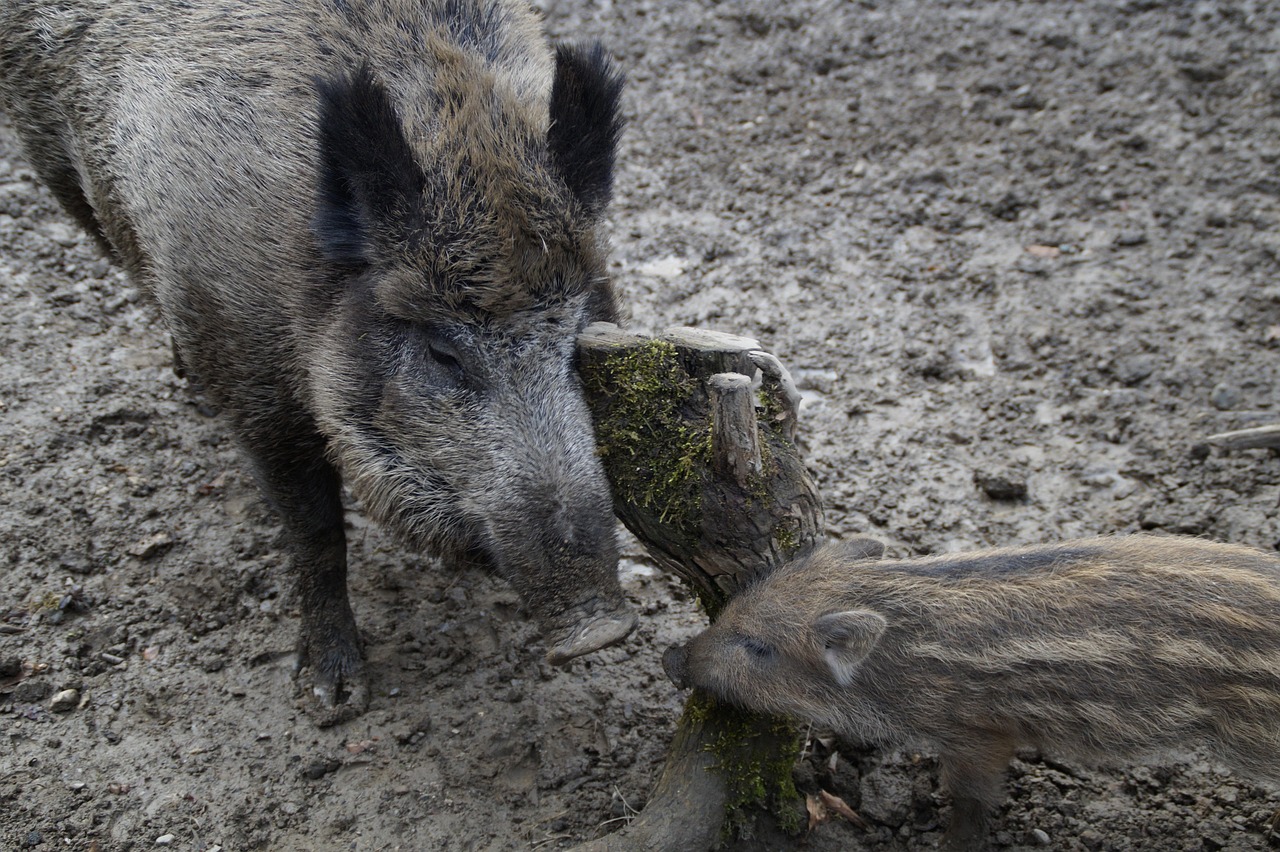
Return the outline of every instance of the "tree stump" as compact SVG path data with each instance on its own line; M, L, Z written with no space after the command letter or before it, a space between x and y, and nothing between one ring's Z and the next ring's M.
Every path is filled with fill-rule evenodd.
M783 364L748 337L677 327L653 339L601 323L591 327L578 338L579 372L595 421L599 450L614 493L615 512L663 568L677 574L691 589L713 621L740 586L815 548L824 536L820 497L794 446L799 397ZM760 808L795 808L786 815L799 819L799 803L789 774L802 744L790 723L716 704L709 696L695 692L686 704L663 771L643 813L625 829L580 848L622 850L705 850L719 844L726 826L747 830Z

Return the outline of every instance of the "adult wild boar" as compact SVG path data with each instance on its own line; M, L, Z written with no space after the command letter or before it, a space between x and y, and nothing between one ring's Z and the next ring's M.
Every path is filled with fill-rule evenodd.
M1016 749L1029 745L1056 756L1107 763L1200 745L1243 775L1280 785L1280 557L1247 548L1192 539L1134 536L906 560L867 561L876 551L860 540L850 551L835 545L785 567L732 600L709 630L667 653L663 663L672 679L748 707L805 719L864 742L925 744L938 750L942 778L954 798L948 845L959 850L986 848L988 811L1001 800L1001 777Z
M511 0L14 0L0 5L0 95L36 170L68 212L158 301L180 364L198 380L228 419L287 530L301 615L300 650L327 723L358 714L369 700L360 642L347 594L341 479L345 479L370 512L411 542L451 560L490 567L513 584L548 636L550 660L561 661L618 641L635 625L618 583L611 502L573 363L575 336L586 324L616 315L599 225L611 192L622 82L598 47L549 46L531 9Z

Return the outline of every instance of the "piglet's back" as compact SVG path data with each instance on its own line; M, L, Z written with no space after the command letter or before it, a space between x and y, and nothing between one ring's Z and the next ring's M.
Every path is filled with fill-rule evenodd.
M872 610L885 618L885 631L845 691L832 695L833 713L850 732L960 744L980 730L1012 744L1040 746L1058 755L1101 760L1198 743L1207 744L1232 766L1254 776L1280 781L1280 560L1256 550L1196 540L1137 536L903 561L848 561L835 546L773 576L742 601L757 619L799 626L835 610ZM802 631L785 641L799 660L822 653L815 640Z

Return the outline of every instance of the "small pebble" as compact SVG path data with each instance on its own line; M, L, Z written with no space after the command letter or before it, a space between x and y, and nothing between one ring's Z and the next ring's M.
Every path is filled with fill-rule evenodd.
M136 542L125 551L139 560L146 560L161 555L174 545L174 539L166 533L161 532Z
M60 223L51 223L43 227L44 234L50 239L63 247L69 248L78 244L80 240L80 236L78 231L70 226Z
M1156 359L1151 355L1140 354L1117 360L1114 369L1115 375L1123 384L1131 386L1139 384L1149 377L1156 371L1157 365Z
M342 765L336 761L330 760L315 760L310 763L302 770L302 774L307 778L311 780L317 780L334 771Z
M1036 828L1031 831L1033 842L1041 846L1048 846L1052 840L1046 831Z
M76 689L66 689L55 694L50 701L49 706L50 710L54 712L67 712L76 708L80 700L80 692Z
M175 836L171 834L166 834L156 838L155 843L158 845L170 845L175 840Z
M1226 383L1219 383L1212 390L1210 394L1210 403L1219 410L1232 410L1238 408L1242 402L1242 396L1239 390Z
M975 484L990 498L1000 500L1018 500L1026 498L1028 494L1028 487L1026 479L1019 474L1007 471L975 471L974 478Z

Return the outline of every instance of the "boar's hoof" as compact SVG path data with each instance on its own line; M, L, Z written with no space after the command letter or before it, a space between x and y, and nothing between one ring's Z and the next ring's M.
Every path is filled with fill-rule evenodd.
M680 645L669 647L662 657L662 664L664 671L671 682L678 688L683 689L690 686L688 678L688 651L686 646Z
M626 638L636 626L637 618L634 612L629 609L622 609L588 617L568 629L547 634L550 647L546 654L546 659L549 663L557 665L565 663L574 658L614 644Z
M302 683L310 683L313 701L308 713L317 727L325 728L356 718L368 709L370 694L367 673L358 643L338 643L322 650L308 651L305 641L299 656L299 678Z
M322 729L351 720L361 715L367 710L369 703L369 688L366 674L362 665L359 671L353 672L334 682L322 684L317 680L312 690L315 706L311 713L314 723Z

